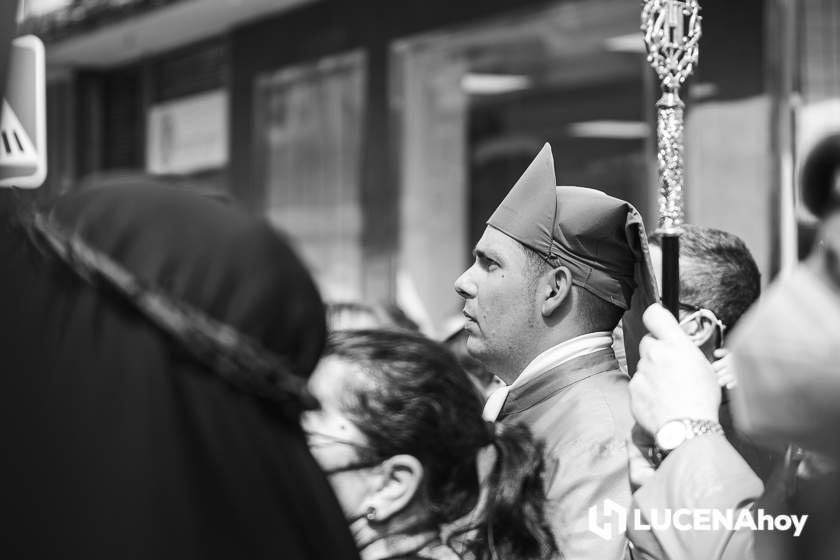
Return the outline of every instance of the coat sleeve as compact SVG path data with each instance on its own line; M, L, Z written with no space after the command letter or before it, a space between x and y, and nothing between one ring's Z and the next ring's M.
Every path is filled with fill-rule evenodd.
M627 535L633 547L633 558L649 560L753 560L753 535L750 529L731 530L723 528L708 530L678 530L672 527L658 529L651 522L653 511L675 510L680 508L722 510L733 510L736 519L739 512L750 507L762 494L764 485L741 457L722 435L710 434L690 440L671 453L647 482L633 494L631 513L639 515L645 528L638 528L634 522L628 523Z
M589 509L594 507L600 510L607 499L625 508L630 504L630 491L626 444L608 436L598 439L591 435L585 446L565 449L562 456L555 456L556 470L550 478L547 491L549 521L559 550L565 560L620 560L626 558L628 553L627 540L623 534L616 532L607 539L591 531L589 525Z

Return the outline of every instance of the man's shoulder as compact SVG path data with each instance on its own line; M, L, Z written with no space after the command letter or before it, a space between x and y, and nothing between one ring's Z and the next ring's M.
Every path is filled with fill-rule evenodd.
M547 415L570 419L579 417L588 418L594 415L609 415L612 410L616 409L629 412L629 392L628 385L629 379L624 372L617 368L597 372L582 378L564 387L560 390L547 395L528 409L521 411L523 415L530 412L536 417Z
M628 377L619 367L612 352L603 351L593 355L585 356L560 364L520 384L511 388L505 408L510 413L520 413L532 408L539 410L554 407L559 402L584 398L596 398L600 396L610 400L617 399L621 401L629 400Z
M628 390L629 379L628 375L618 367L614 367L603 371L592 374L569 386L569 393L574 395L585 394L601 394L606 396L619 395L628 395L629 389Z
M617 369L601 372L576 382L563 390L541 401L530 408L509 416L505 421L522 422L529 426L537 438L544 440L547 452L552 454L573 448L583 448L623 446L634 422L630 408L626 374Z

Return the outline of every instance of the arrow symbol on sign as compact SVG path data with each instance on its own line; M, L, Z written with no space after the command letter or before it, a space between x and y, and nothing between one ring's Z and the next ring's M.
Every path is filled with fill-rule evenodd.
M11 165L38 165L38 156L32 141L20 122L14 111L4 98L0 115L0 164Z

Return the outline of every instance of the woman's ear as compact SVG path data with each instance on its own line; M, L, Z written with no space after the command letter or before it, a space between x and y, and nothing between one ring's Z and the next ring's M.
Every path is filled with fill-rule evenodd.
M366 502L366 509L373 512L373 519L368 518L373 523L386 521L409 506L418 497L424 474L424 470L421 462L412 455L402 454L390 458L381 464L382 474L382 480L375 492Z
M563 266L559 266L544 275L540 282L546 282L539 293L544 294L544 298L541 305L541 312L544 317L549 317L560 307L570 294L572 284L571 281L571 273L567 267Z

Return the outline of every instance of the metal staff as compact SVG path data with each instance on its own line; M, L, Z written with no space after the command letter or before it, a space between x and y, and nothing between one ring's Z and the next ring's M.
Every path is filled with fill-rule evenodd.
M699 55L698 44L701 32L698 0L644 0L641 18L643 35L648 54L647 59L659 77L663 93L657 103L658 175L659 198L658 231L662 236L662 303L678 318L679 298L679 227L684 221L683 201L684 175L683 146L684 118L684 104L679 96L679 88L691 73Z

